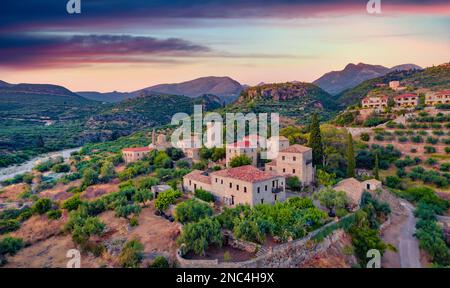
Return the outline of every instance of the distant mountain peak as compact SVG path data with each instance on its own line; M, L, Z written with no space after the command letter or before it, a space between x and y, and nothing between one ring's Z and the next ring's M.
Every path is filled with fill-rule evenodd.
M378 77L383 76L392 71L399 70L421 69L421 67L414 64L403 64L390 68L380 65L374 65L360 62L357 64L351 63L347 64L343 70L328 72L312 83L317 85L332 95L336 95L345 90L353 88L365 81L371 79Z

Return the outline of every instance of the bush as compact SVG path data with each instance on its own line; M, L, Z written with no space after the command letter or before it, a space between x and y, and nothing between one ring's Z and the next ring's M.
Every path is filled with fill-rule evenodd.
M153 268L169 268L169 263L165 257L163 256L156 256L154 260L150 267Z
M52 202L50 199L46 198L40 198L40 199L36 201L37 202L33 205L32 209L34 213L42 215L43 214L50 210L52 206Z
M450 147L445 147L445 152L446 154L450 154Z
M436 148L431 146L424 146L425 152L427 154L437 153L436 152Z
M135 227L139 225L138 217L134 216L130 219L130 223L129 221L131 227Z
M440 171L449 172L450 170L450 162L446 162L446 163L441 164L439 169Z
M202 189L196 189L195 192L195 197L196 197L204 201L209 202L213 202L215 201L214 196L213 194Z
M24 247L24 243L22 239L21 238L17 238L9 237L9 236L0 240L0 256L3 256L8 254L12 256L16 254L18 251Z
M167 209L170 205L175 203L176 199L182 196L181 192L176 190L170 189L170 190L160 193L159 193L157 198L155 202L155 208L159 210L159 211L163 211Z
M246 219L243 219L236 222L234 227L233 232L236 237L245 241L255 242L258 243L262 244L264 242L265 238L264 234L262 232L256 222L251 220Z
M291 190L296 191L300 191L302 186L300 181L298 177L296 176L290 176L292 177L287 177L286 182L287 185Z
M189 223L183 226L182 234L178 237L177 242L178 245L185 244L184 248L182 252L185 253L192 251L196 254L204 255L206 250L210 244L215 244L221 246L223 241L223 237L221 231L221 227L217 220L213 220L209 218L204 218L196 222Z
M370 135L367 133L362 133L360 137L362 141L368 142L369 140L370 142Z
M182 223L192 222L196 222L203 218L212 216L213 212L212 208L206 204L193 199L191 199L177 205L175 211L175 219Z
M144 247L140 242L139 240L135 239L127 242L124 246L119 256L119 262L122 268L138 268L140 265L143 259L144 253L143 255Z
M62 214L61 210L51 210L47 212L47 217L50 219L55 220L59 219L62 215Z
M58 173L65 173L69 172L71 168L70 165L66 164L58 164L54 165L51 169L53 172Z
M385 185L391 188L397 189L399 188L401 183L401 179L399 177L395 176L387 176L385 180Z
M231 159L230 163L230 167L238 167L252 164L252 159L251 159L247 156L243 154L243 155L236 156Z

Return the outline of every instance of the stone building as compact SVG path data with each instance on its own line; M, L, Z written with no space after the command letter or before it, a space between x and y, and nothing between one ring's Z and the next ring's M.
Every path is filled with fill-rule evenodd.
M266 171L272 171L280 175L287 176L285 177L297 176L300 181L301 181L302 185L307 186L311 185L314 181L314 169L312 161L312 149L308 147L296 144L288 147L283 150L279 151L277 158L271 162L266 164Z
M339 191L345 192L348 198L351 210L355 210L359 209L360 204L362 195L365 190L370 191L374 191L382 188L381 182L375 179L372 179L361 182L354 178L348 178L343 180L336 184L333 188L334 190Z
M383 95L385 96L369 96L365 97L362 101L362 107L365 108L371 108L379 110L381 110L387 107L389 98L388 97L388 96Z
M146 147L137 147L135 148L126 148L122 150L122 156L126 164L132 163L142 159L148 155L153 149L154 148Z
M415 94L409 93L410 94L405 94L394 96L395 106L398 107L414 107L418 105L418 100L419 96Z
M429 106L432 106L440 104L449 104L450 102L450 90L444 90L446 91L433 92L427 93L425 96L425 104Z
M152 142L149 146L150 148L155 149L159 151L163 151L167 149L168 148L172 147L171 143L166 140L166 136L163 134L158 134L156 137L155 129L153 129L152 134Z
M286 197L285 188L285 177L268 172L262 171L251 165L241 166L242 167L231 168L209 173L196 170L184 176L183 181L183 188L188 191L194 191L197 189L202 189L211 192L215 197L219 201L223 204L229 206L234 206L240 204L247 204L251 206L266 203L272 204L278 201L284 201Z

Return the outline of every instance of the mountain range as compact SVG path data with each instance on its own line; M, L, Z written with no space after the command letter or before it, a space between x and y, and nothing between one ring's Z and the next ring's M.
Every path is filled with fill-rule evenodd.
M315 84L323 89L332 95L336 95L345 90L353 88L365 81L371 79L386 75L387 74L394 71L411 70L421 70L422 68L414 64L405 64L399 65L389 68L379 65L373 65L361 63L357 64L350 63L342 70L329 72L313 82Z
M212 76L208 77L204 77L180 83L162 84L148 87L131 92L119 92L115 91L106 93L87 91L77 92L79 95L92 100L108 102L119 102L123 100L136 97L140 95L144 92L150 92L174 95L180 95L195 98L207 94L216 96L220 98L221 102L228 103L232 102L237 98L244 87L238 82L229 77L219 77Z

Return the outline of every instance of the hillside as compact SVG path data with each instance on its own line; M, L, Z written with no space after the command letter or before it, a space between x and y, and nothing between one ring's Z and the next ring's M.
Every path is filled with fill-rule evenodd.
M242 90L242 87L240 83L228 77L204 77L185 82L170 84L162 84L145 88L135 92L145 91L149 91L167 94L178 95L182 95L193 98L206 94L211 94L220 97L222 101L229 103L237 98Z
M307 122L310 118L311 114L316 112L320 114L324 120L331 117L336 106L331 95L315 85L309 83L289 82L290 83L265 84L249 88L243 91L235 103L225 108L225 112L238 112L249 113L247 112L263 113L278 112L281 116L285 116L293 119L298 123L302 124Z
M389 68L379 65L373 65L361 63L357 64L350 63L342 71L333 71L325 74L321 77L313 82L315 84L334 96L335 95L345 90L350 89L355 87L364 81L382 76L394 71L421 69L419 66L412 64L407 64L399 65Z
M125 99L137 97L138 95L132 93L124 92L118 92L116 91L103 93L94 91L81 91L79 92L75 92L79 95L87 99L92 100L104 102L116 103L125 100Z
M346 106L356 104L366 95L371 91L375 92L387 88L378 88L376 84L388 84L389 81L398 80L402 81L402 86L413 86L419 88L442 89L448 88L450 84L450 64L444 64L434 67L430 67L423 70L395 71L391 72L384 76L368 80L351 89L344 91L336 96L337 101L340 106Z

